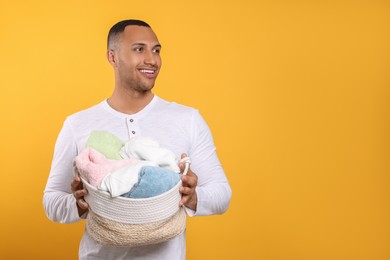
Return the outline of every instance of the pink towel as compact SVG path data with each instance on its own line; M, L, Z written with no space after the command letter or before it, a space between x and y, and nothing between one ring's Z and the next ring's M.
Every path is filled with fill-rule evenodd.
M92 148L85 148L75 159L75 164L82 178L88 181L92 186L97 187L99 186L101 182L107 174L116 170L128 164L135 163L139 161L135 159L116 160L112 160L108 159L102 154Z

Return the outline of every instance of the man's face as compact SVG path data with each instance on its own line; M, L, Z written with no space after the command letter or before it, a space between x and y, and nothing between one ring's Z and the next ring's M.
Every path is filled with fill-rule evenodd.
M119 50L117 50L118 58L117 69L119 80L121 85L127 88L143 92L151 90L153 87L161 66L161 62L160 51L161 47L156 36L151 28L140 26L127 26L121 35L118 44Z

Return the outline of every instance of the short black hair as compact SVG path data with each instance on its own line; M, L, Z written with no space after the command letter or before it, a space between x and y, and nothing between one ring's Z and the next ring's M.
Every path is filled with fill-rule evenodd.
M126 27L131 25L142 26L151 28L151 26L145 22L141 20L131 19L127 20L124 20L119 22L112 26L110 30L109 31L107 39L107 49L111 48L110 47L110 43L111 43L117 40L118 36L124 31Z

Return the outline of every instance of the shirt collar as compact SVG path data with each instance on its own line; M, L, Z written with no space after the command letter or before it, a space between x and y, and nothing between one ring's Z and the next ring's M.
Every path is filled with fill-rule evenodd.
M131 118L135 118L138 119L146 115L154 106L158 100L159 98L155 95L153 95L153 97L151 101L141 110L136 113L132 114L128 114L120 112L114 109L108 104L107 99L101 102L102 107L107 111L117 117L125 119Z

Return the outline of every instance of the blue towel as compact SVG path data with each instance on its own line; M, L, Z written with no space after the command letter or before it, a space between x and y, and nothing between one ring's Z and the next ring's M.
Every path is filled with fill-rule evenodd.
M180 178L180 174L160 167L145 166L140 169L139 175L139 181L134 185L130 191L122 195L123 196L129 198L147 198L159 195L169 190L175 186L179 182Z

